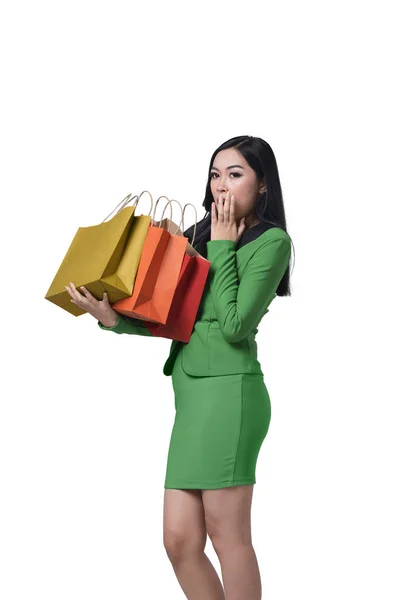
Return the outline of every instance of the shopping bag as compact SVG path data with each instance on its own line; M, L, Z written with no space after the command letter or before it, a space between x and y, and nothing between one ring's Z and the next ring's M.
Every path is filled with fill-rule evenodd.
M158 324L146 322L146 326L151 333L155 336L168 338L184 342L189 342L203 295L211 263L197 252L193 246L193 240L195 239L196 225L195 225L191 244L187 243L185 255L182 265L178 283L172 303L166 324ZM184 206L183 213L187 205L192 205L188 203Z
M45 298L72 314L78 316L88 312L71 302L70 296L65 288L72 281L77 288L85 286L97 300L103 300L103 292L107 291L110 303L131 296L143 246L151 220L150 215L144 215L134 216L137 205L144 191L138 196L127 195L102 223L94 226L80 227L77 231L63 260L47 292ZM106 221L118 207L117 213L111 219ZM127 206L130 201L137 199L132 206ZM153 204L151 197L151 209Z
M150 225L145 239L135 281L132 295L116 302L111 306L115 311L127 316L151 322L165 324L167 319L178 281L182 263L186 249L187 241L179 227L170 219L165 219L161 217L160 221ZM170 203L176 201L181 209L181 205L175 200L168 200L163 212ZM155 210L160 197L156 203Z
M146 326L151 333L155 336L168 338L185 342L189 342L194 326L206 283L210 267L210 262L200 255L191 257L186 253L181 274L168 317L166 325L146 322Z

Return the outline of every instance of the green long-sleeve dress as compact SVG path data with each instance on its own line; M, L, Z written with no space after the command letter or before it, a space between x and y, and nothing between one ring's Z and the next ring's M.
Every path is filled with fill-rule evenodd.
M260 363L257 358L257 345L255 339L257 327L276 295L276 290L289 264L291 251L290 237L283 229L276 227L266 229L256 228L237 245L229 240L214 240L207 242L207 258L211 263L209 275L189 343L172 341L168 358L164 366L164 373L172 376L175 404L175 419L171 434L164 487L179 489L215 489L256 483L256 464L260 449L269 428L271 416L271 404ZM99 322L99 328L119 333L152 336L141 320L119 315L115 326L107 329Z

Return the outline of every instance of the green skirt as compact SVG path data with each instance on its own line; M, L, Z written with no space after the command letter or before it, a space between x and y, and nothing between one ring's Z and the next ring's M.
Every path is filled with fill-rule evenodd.
M259 374L242 374L202 377L189 376L183 369L181 359L183 352L179 351L175 361L172 373L172 381L175 397L175 418L171 435L166 468L165 488L182 489L215 489L257 483L255 474L257 460L262 443L266 436L270 424L271 408L269 394L264 381L264 376Z

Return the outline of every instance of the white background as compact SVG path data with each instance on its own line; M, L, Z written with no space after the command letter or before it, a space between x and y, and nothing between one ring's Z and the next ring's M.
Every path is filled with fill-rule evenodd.
M78 227L100 223L126 194L150 190L155 200L160 194L195 204L200 220L211 153L224 141L236 135L260 136L270 143L277 157L289 230L295 250L291 297L277 298L258 331L259 354L272 404L272 422L259 456L252 514L253 540L261 572L264 597L273 600L399 599L399 522L399 386L395 370L399 363L398 274L399 154L398 31L393 2L232 2L37 2L4 3L1 13L1 157L2 359L0 437L0 526L1 596L3 600L184 598L162 544L163 483L174 409L171 379L161 374L171 341L101 332L91 315L74 317L43 298ZM209 540L205 549L220 574L218 561ZM188 209L186 228L195 220Z

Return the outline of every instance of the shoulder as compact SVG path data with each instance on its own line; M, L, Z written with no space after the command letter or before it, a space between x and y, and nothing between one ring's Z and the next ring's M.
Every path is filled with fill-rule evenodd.
M281 248L285 250L291 250L291 239L289 235L285 230L280 227L271 227L261 232L256 239L255 247L255 253L259 250L271 248Z
M285 230L279 227L273 227L263 232L251 246L253 250L246 265L245 269L265 269L270 270L281 269L283 264L286 269L290 261L291 253L291 239Z
M275 226L269 228L262 232L260 237L262 236L263 241L280 240L285 240L286 242L290 242L290 236L283 228Z
M261 244L268 241L286 238L286 241L290 241L289 235L281 227L273 226L265 222L261 222L256 225L244 231L237 244L237 250L251 242L256 242L257 247L261 242Z

